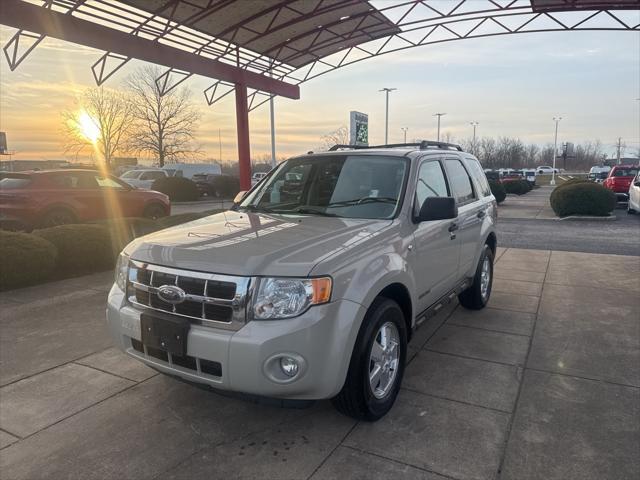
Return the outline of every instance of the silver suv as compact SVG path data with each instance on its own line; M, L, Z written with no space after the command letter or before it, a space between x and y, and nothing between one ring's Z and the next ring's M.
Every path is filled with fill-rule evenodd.
M234 209L139 238L127 246L119 257L115 282L108 299L107 320L115 342L123 351L161 372L219 389L273 398L303 400L331 398L341 412L360 419L377 420L391 409L401 385L409 340L415 328L457 296L465 308L482 309L491 294L494 255L496 250L496 203L478 159L453 145L426 141L419 144L359 149L337 146L330 151L293 158L281 163L235 205Z

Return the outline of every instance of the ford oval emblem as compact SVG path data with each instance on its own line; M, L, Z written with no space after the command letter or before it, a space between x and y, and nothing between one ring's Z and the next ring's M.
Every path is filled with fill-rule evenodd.
M174 305L179 304L185 301L186 295L184 290L174 285L163 285L157 288L157 294L160 300Z

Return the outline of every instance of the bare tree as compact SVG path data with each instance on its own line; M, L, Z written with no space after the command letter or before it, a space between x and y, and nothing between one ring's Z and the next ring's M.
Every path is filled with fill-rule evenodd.
M130 124L130 104L123 93L100 87L96 88L88 88L77 100L78 104L76 110L63 112L63 133L65 138L64 149L66 154L71 153L77 156L89 150L93 153L97 152L99 156L98 162L104 162L106 166L110 167L112 158L124 148L124 143Z
M347 127L343 125L338 128L337 129L322 136L321 139L322 144L321 149L327 150L333 146L338 144L343 145L347 145L350 143L349 132Z
M193 144L194 136L201 113L191 100L191 92L186 88L175 88L162 95L162 91L155 80L161 75L160 68L153 66L145 66L129 76L125 83L131 93L132 105L133 129L134 133L129 139L129 148L134 151L151 153L162 167L166 162L173 162L190 155L197 155L202 152Z

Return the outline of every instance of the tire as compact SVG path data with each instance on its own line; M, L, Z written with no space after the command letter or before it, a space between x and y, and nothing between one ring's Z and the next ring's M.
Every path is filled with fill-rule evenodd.
M40 226L43 228L48 228L63 225L76 223L77 220L74 214L69 210L65 208L56 208L51 210L45 214L40 222Z
M629 204L627 207L627 214L634 214L637 212L634 209L630 208Z
M472 310L479 310L484 308L487 304L490 297L493 279L493 253L489 246L485 244L483 248L473 280L473 284L458 295L458 299L464 308ZM483 268L489 276L486 280L486 285L484 285L483 278Z
M392 407L399 391L405 367L407 347L407 329L403 312L395 301L382 297L377 297L366 314L353 350L345 383L338 395L332 399L333 406L343 414L360 420L375 421L384 416ZM370 373L377 368L381 373L371 386ZM376 353L372 356L375 344L375 351L382 355L379 362L375 362ZM383 343L389 345L388 351L381 347ZM386 342L381 332L386 332ZM391 346L395 343L395 349Z
M144 209L143 217L151 220L155 220L162 217L166 217L166 212L163 206L159 204L151 204Z

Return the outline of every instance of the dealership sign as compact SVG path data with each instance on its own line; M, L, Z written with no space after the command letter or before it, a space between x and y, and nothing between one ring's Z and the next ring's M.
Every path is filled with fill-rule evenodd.
M352 111L350 113L350 145L368 146L368 115L360 112Z

